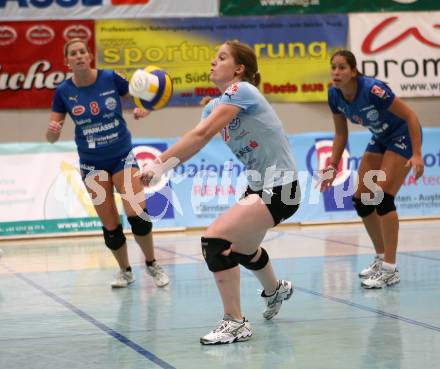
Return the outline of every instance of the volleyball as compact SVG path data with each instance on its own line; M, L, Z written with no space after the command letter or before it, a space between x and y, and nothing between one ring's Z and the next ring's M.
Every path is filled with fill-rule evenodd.
M149 110L157 110L166 106L171 98L173 91L172 81L168 74L161 68L154 66L148 66L143 69L137 69L130 79L129 88L129 93L133 96L136 106Z

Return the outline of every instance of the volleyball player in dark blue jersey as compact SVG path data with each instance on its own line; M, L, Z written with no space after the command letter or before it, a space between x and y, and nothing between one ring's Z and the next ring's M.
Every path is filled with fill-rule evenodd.
M332 183L336 176L336 171L348 137L347 117L353 124L360 124L368 128L373 135L363 156L358 172L359 183L353 199L353 205L363 222L376 250L376 256L371 265L358 274L362 279L362 286L366 288L380 288L398 283L400 278L396 265L396 257L399 224L394 199L412 166L416 180L423 175L424 167L421 150L421 129L417 116L402 100L398 98L384 82L360 74L357 69L355 56L349 50L340 50L331 57L331 74L333 86L329 89L328 102L333 115L335 130L332 155L329 164L324 170L324 179L321 184L321 191L325 191ZM373 170L379 170L381 175L377 176L377 184L381 189L380 193L371 193L372 183L366 182L366 174ZM367 201L365 194L376 202Z
M113 186L121 194L123 206L135 238L146 258L146 270L153 278L157 286L162 287L169 283L169 278L155 260L152 233L152 224L146 214L143 186L136 175L138 168L131 152L132 147L131 136L123 117L120 97L128 95L128 81L112 71L91 68L92 56L86 43L80 39L74 39L67 42L64 48L64 54L66 63L73 73L73 77L63 82L57 87L47 132L47 140L52 143L59 139L66 114L69 114L75 124L75 139L80 160L81 175L94 204L95 209L102 222L105 244L111 250L119 265L120 269L111 287L124 287L135 281L128 258L126 239L123 232L113 193ZM134 108L134 119L145 117L149 112L143 109Z

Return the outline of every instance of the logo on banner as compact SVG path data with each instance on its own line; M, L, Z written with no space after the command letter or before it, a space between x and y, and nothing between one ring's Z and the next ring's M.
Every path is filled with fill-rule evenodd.
M142 5L148 4L150 0L113 0L111 1L112 5L135 5L144 4Z
M346 211L353 210L353 206L351 200L351 195L344 197L337 202L336 195L342 193L351 186L351 170L349 170L349 163L350 155L347 146L343 152L342 156L337 169L337 174L332 186L327 190L323 194L325 212L340 211ZM306 163L309 173L317 179L318 179L318 173L327 167L330 163L332 152L333 143L332 139L323 138L321 139L316 139L315 144L309 150L306 157ZM340 206L342 202L344 206ZM316 165L314 163L316 159Z
M422 35L417 27L411 27L406 30L396 37L378 46L374 50L372 46L378 35L386 29L389 25L393 23L399 19L397 16L393 16L386 19L377 25L367 36L364 40L361 47L362 52L366 54L374 54L390 48L395 45L412 36L422 43L430 47L436 48L440 48L440 43L431 40ZM436 28L440 28L440 24L434 24L433 27ZM388 35L390 30L387 30Z
M154 218L165 219L174 218L173 195L171 184L167 175L164 175L156 185L149 187L145 187L146 199L148 211L149 215ZM153 143L155 144L142 145L138 145L133 148L132 151L140 168L142 168L145 163L157 159L167 148L167 143Z
M17 34L16 30L12 27L5 25L4 26L0 25L0 46L5 46L11 44L15 42L17 38Z
M90 29L84 25L78 24L75 25L67 26L63 33L63 38L67 41L71 39L78 38L88 41L91 37L92 33Z
M71 9L74 5L91 6L99 6L103 5L103 0L47 0L43 1L25 0L15 1L17 0L2 0L0 3L0 8L5 8L8 4L13 2L15 4L20 8L25 8L27 9L33 7L38 9L42 9L50 7L55 4L55 7L59 7Z
M26 33L26 39L31 43L37 45L42 45L46 44L50 42L54 39L55 35L55 34L54 30L50 27L46 25L40 24L42 25L36 25L29 28Z

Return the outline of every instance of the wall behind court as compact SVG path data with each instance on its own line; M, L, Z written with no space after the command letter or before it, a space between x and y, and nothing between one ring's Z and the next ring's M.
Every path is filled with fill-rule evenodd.
M173 137L180 136L196 124L199 120L202 109L201 107L168 107L162 110L154 112L144 119L136 122L131 116L131 110L125 110L124 114L131 131L134 137ZM49 117L49 109L9 110L0 110L0 128L2 133L0 139L0 143L13 142L45 142L45 135ZM315 102L317 103L295 103L273 104L283 123L287 134L294 134L317 131L333 131L333 125L330 111L326 103ZM440 127L440 98L416 98L404 99L416 113L424 127ZM60 138L60 140L73 140L74 127L69 117ZM364 129L351 123L350 130L355 132Z

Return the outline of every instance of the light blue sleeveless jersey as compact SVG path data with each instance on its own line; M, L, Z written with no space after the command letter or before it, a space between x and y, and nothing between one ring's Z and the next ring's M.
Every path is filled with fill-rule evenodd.
M235 155L245 166L248 171L249 186L254 190L258 190L282 185L297 179L296 166L281 122L272 107L256 87L247 82L239 82L231 85L224 94L210 101L204 109L202 119L206 118L218 104L234 105L240 108L238 115L221 132L223 139ZM279 174L272 177L271 173Z

